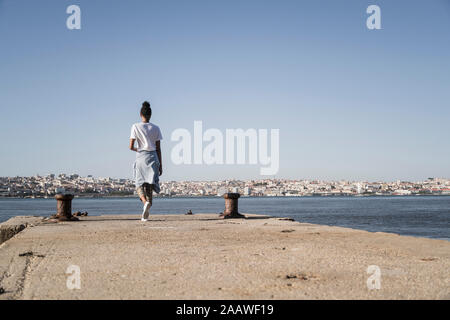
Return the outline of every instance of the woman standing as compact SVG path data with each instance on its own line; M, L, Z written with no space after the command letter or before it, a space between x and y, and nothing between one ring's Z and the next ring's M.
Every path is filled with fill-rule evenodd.
M143 204L143 209L141 221L147 221L152 203L152 192L160 193L159 178L162 173L162 163L160 141L162 137L160 129L157 125L149 122L152 113L150 103L145 100L140 111L142 122L134 124L131 129L130 142L129 149L136 152L136 159L134 165L134 176L137 193ZM137 147L134 146L136 141Z

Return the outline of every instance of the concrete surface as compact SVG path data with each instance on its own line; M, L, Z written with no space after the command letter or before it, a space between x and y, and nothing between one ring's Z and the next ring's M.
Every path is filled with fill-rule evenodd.
M5 290L0 299L423 299L450 299L450 242L341 228L308 224L261 216L249 215L249 219L221 220L214 214L200 214L192 216L174 215L151 216L148 222L140 222L137 216L128 215L118 216L82 217L81 221L57 223L45 221L32 228L27 228L0 246L0 286ZM380 289L369 290L367 284L369 265L377 265L381 272ZM80 267L80 289L68 289L66 282L75 275L66 274L67 268L72 265Z
M0 244L8 240L18 233L25 229L27 227L36 225L41 222L44 218L43 217L27 216L17 216L12 218L7 221L0 224Z

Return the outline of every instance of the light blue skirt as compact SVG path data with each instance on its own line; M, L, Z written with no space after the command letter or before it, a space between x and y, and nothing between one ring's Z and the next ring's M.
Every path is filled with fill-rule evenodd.
M136 159L133 166L134 172L134 178L136 187L141 187L144 183L153 184L153 189L156 193L160 193L159 176L159 169L160 165L158 157L156 151L140 151L136 153Z

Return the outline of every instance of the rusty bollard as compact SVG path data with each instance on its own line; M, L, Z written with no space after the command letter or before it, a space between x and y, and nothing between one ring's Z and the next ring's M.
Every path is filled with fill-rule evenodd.
M245 216L239 213L238 210L238 199L241 195L238 193L226 193L224 194L225 202L225 211L219 216L223 218L223 219L236 218L245 218Z
M73 216L72 215L72 209L71 204L72 200L75 196L71 194L57 194L55 197L57 201L57 217L59 221L78 221L79 219Z

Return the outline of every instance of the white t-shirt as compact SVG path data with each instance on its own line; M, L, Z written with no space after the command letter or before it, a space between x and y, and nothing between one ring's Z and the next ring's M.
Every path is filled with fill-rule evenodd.
M162 135L160 129L157 125L151 123L147 123L139 122L141 123L136 123L132 125L130 139L136 139L137 145L137 151L156 151L156 141L162 140Z

